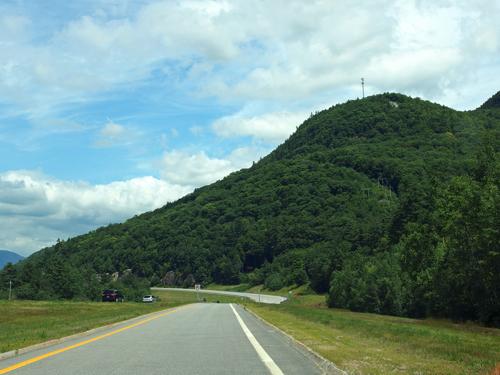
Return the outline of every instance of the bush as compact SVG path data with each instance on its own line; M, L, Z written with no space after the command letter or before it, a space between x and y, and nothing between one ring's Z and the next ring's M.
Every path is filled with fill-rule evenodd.
M275 291L280 289L284 287L284 284L282 279L280 275L276 273L277 274L272 274L267 277L264 284L265 288Z

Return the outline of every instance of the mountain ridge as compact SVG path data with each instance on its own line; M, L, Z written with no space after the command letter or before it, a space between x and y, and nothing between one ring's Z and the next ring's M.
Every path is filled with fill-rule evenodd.
M478 109L496 109L500 108L500 91L499 91L482 104Z
M36 286L31 294L21 288L17 295L26 298L38 298L42 295L72 297L85 293L70 282L60 290L50 289L36 273L41 269L57 278L62 274L97 284L93 277L108 283L106 275L131 269L135 276L152 284L191 285L194 281L205 284L210 282L263 284L276 290L285 285L309 283L316 292L329 292L329 305L357 310L412 316L436 315L484 321L493 325L499 315L497 305L482 307L477 290L454 300L457 293L445 296L457 283L448 264L459 261L459 234L450 232L444 221L459 227L449 212L463 209L460 205L476 196L486 196L492 189L482 191L485 183L497 188L493 178L498 168L497 160L500 118L496 111L459 112L441 105L395 93L385 93L336 105L311 116L283 144L249 168L238 171L161 208L57 244L32 255L15 269L26 285ZM476 191L471 197L465 196L457 206L449 207L443 197L451 194L457 183L468 187L462 191ZM473 262L460 265L470 269L479 280L473 288L495 287L474 270ZM485 259L482 272L496 266L497 259ZM483 234L485 239L499 235L494 231ZM443 248L443 242L457 244L455 248ZM491 208L486 206L484 215L491 215ZM492 246L480 243L482 251ZM449 306L439 305L447 299ZM467 284L471 282L468 278L460 281Z
M24 259L24 257L12 251L3 249L0 249L0 269L4 267L7 263L15 263L23 259Z

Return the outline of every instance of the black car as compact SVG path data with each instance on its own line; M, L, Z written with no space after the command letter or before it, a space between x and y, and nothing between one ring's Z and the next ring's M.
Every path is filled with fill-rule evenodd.
M104 290L102 293L102 302L124 302L124 297L122 293L115 289L111 289L113 290Z

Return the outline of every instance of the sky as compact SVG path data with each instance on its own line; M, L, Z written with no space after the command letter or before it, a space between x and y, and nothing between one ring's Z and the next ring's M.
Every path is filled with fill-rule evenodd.
M152 210L259 160L291 135L310 113L361 96L360 78L365 77L367 95L393 91L430 100L461 110L474 109L500 89L500 0L450 1L440 0L424 1L346 0L304 1L300 0L234 1L4 0L0 2L0 247L26 255L64 239Z

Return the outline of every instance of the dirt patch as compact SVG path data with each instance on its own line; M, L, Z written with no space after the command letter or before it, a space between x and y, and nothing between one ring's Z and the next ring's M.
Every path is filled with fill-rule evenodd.
M490 375L500 375L500 363L497 363L497 364L493 370L491 371Z

